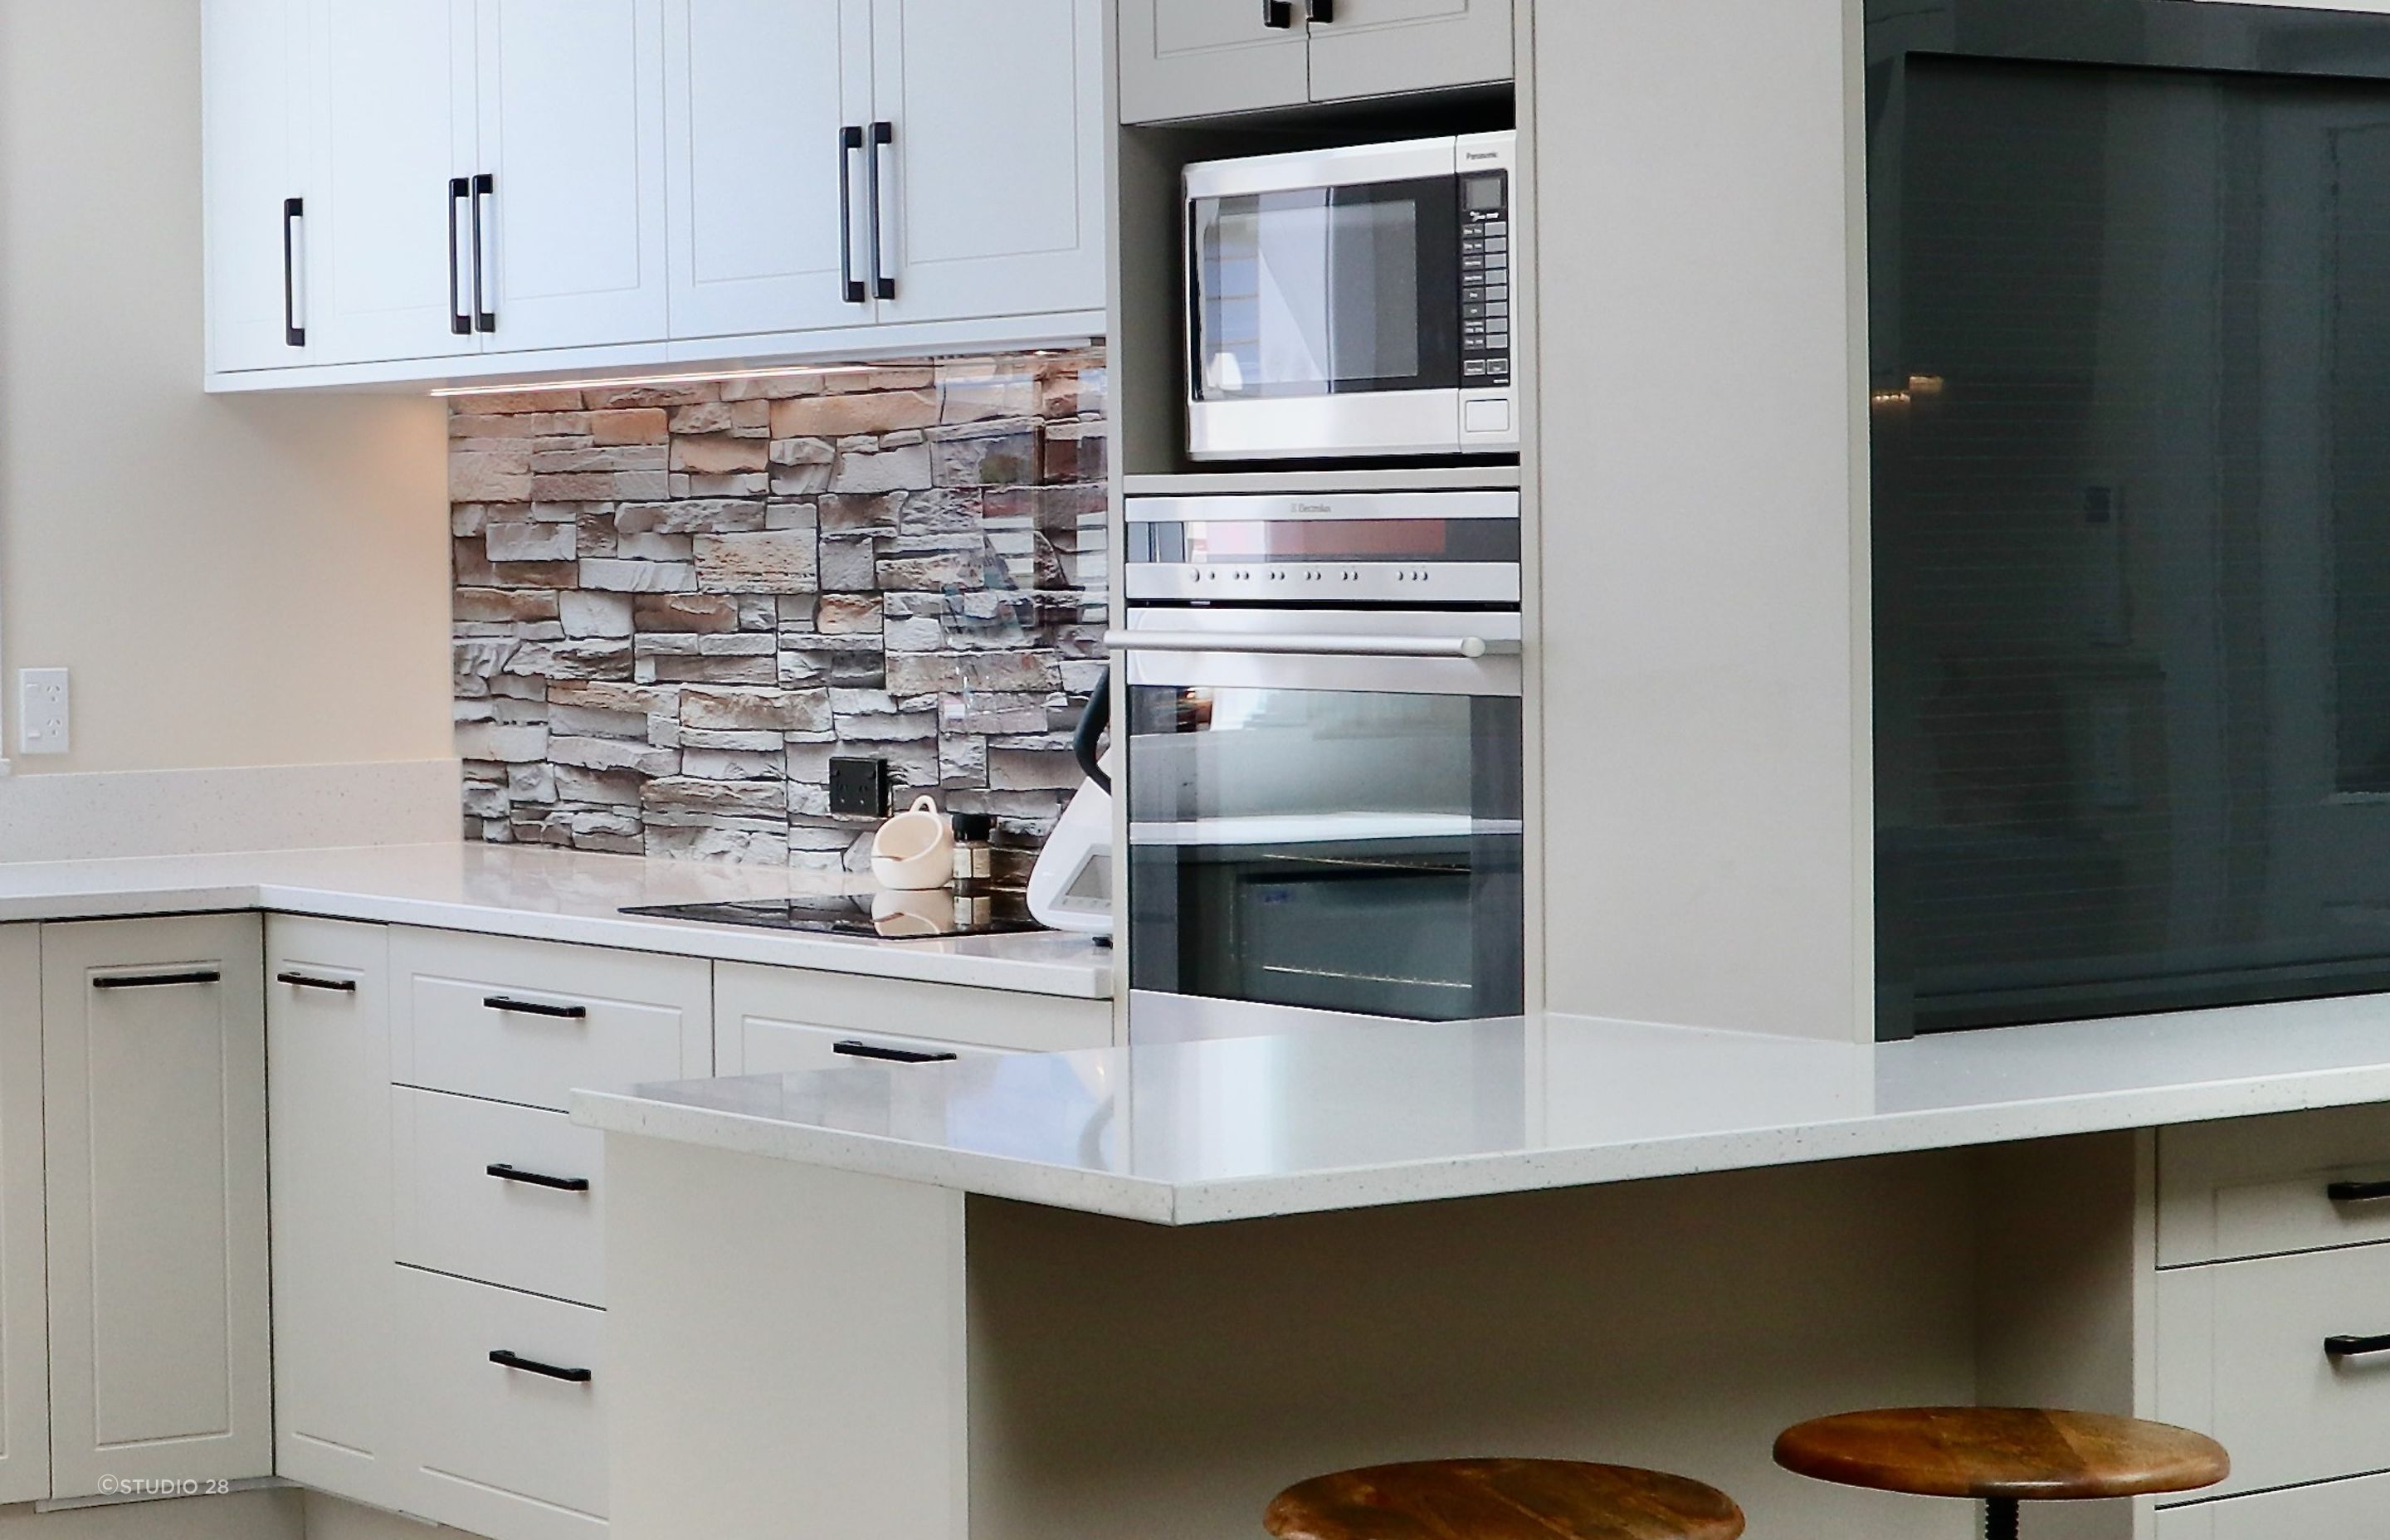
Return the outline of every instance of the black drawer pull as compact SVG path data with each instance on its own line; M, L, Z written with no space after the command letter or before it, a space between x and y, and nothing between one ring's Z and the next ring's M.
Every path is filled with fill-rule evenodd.
M537 1187L563 1192L585 1193L592 1189L589 1179L559 1177L526 1171L503 1163L493 1163L485 1167L488 1175L504 1181Z
M485 997L483 1004L486 1008L499 1012L523 1014L565 1020L584 1020L589 1015L588 1007L582 1005L560 1006L516 999L502 995Z
M355 981L321 978L294 971L287 971L276 975L278 983L296 988L352 994L357 993L359 985Z
M173 973L96 977L91 982L93 989L107 990L183 986L219 983L221 980L220 970L206 969Z
M2324 1347L2327 1355L2335 1360L2390 1353L2390 1335L2375 1336L2345 1336L2327 1338Z
M2341 1204L2379 1201L2390 1199L2390 1181L2343 1181L2331 1184L2326 1190L2331 1202Z
M591 1382L594 1378L592 1371L585 1368L568 1368L531 1360L507 1350L496 1350L488 1354L489 1361L503 1367L572 1383L584 1384Z
M869 1060L900 1064L921 1064L959 1060L959 1055L954 1052L925 1052L886 1047L856 1041L842 1041L834 1045L832 1051L838 1055Z

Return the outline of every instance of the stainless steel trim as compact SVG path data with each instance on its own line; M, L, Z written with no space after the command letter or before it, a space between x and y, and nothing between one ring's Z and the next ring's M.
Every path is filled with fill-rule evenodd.
M1308 611L1258 609L1139 611L1130 614L1125 634L1134 642L1149 635L1171 635L1209 644L1201 650L1151 650L1133 646L1118 654L1126 685L1136 687L1280 689L1308 691L1520 698L1524 672L1519 652L1520 618L1514 611L1457 614L1433 611ZM1406 648L1401 652L1335 648L1338 641L1349 638L1395 640ZM1254 637L1289 639L1286 649L1246 645ZM1484 643L1484 653L1472 658L1458 645L1473 640Z
M1523 597L1522 568L1517 562L1432 563L1421 565L1287 562L1262 565L1128 564L1124 569L1124 594L1132 601L1153 602L1217 600L1266 605L1306 605L1329 601L1386 605L1520 604Z
M1185 168L1184 195L1189 200L1458 175L1460 170L1461 140L1449 136L1386 144L1348 147L1193 163ZM1472 161L1470 169L1493 169L1496 161Z
M1463 452L1461 390L1455 389L1364 392L1267 399L1202 401L1189 394L1189 458L1198 461L1254 458L1380 456L1389 455L1450 455ZM1516 433L1505 440L1475 439L1470 448L1488 453L1516 447ZM1486 399L1472 390L1471 399Z
M1522 508L1522 494L1506 491L1457 491L1190 496L1131 496L1126 503L1125 521L1132 523L1438 520L1477 520L1519 519Z
M1131 1045L1168 1044L1252 1036L1275 1036L1330 1029L1407 1024L1399 1019L1136 990L1130 995L1129 1034ZM1519 1021L1519 1018L1500 1018L1472 1024Z
M1519 643L1466 636L1438 638L1376 635L1244 635L1234 642L1235 650L1253 654L1431 659L1483 659L1490 653L1518 650ZM1206 653L1221 651L1223 639L1215 634L1151 632L1140 633L1111 632L1104 637L1107 651L1125 652Z

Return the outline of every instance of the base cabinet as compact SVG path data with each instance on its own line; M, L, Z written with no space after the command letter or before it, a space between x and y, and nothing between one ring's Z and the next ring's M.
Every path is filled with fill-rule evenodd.
M2159 1510L2154 1524L2154 1540L2374 1540L2384 1533L2384 1514L2390 1514L2390 1474Z
M256 1478L273 1473L264 1033L259 917L243 915L45 926L42 936L52 1495L98 1495L127 1482Z
M276 916L268 921L266 959L276 1474L328 1493L381 1507L404 1507L405 1479L393 1454L397 1404L390 1390L398 1360L389 1326L392 1313L388 930L380 926Z

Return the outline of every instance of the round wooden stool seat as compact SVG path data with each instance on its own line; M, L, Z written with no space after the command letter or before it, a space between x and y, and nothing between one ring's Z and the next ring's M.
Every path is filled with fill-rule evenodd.
M1266 1510L1265 1528L1278 1540L1733 1540L1744 1532L1744 1518L1731 1498L1691 1480L1642 1469L1554 1460L1472 1459L1392 1465L1352 1470L1305 1481L1279 1495Z
M2029 1501L2108 1498L2193 1490L2216 1484L2229 1473L2229 1456L2217 1442L2190 1430L2119 1417L2046 1410L2001 1408L1911 1408L1853 1413L1804 1423L1782 1433L1774 1448L1777 1463L1797 1473L1846 1485L1923 1495Z

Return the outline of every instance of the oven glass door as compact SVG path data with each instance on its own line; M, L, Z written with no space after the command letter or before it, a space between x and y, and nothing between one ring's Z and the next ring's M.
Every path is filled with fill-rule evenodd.
M1419 1020L1453 1020L1515 1015L1523 1008L1523 744L1521 702L1514 694L1411 693L1399 686L1405 664L1341 665L1336 684L1304 679L1304 661L1279 658L1245 673L1288 676L1239 683L1132 683L1128 690L1130 966L1133 989L1210 1001Z
M1189 210L1193 304L1193 395L1200 403L1316 398L1343 394L1456 390L1461 383L1458 182L1446 176L1191 199Z

